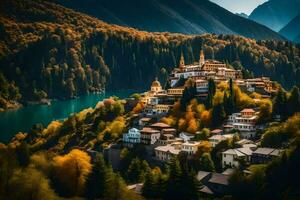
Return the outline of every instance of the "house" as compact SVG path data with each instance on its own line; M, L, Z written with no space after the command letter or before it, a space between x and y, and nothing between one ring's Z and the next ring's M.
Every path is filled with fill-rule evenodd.
M223 134L223 130L219 129L215 129L211 131L211 134L214 135L219 135Z
M131 128L128 132L129 133L124 133L123 136L123 143L132 144L130 145L139 144L141 141L141 134L139 130L135 128Z
M168 144L170 145L163 146L159 146L154 149L155 153L155 157L159 160L165 162L170 161L173 157L178 155L180 152L181 151L180 146L176 145Z
M224 174L211 172L199 171L196 176L197 180L201 182L202 185L199 192L206 196L211 196L220 197L225 195L229 192L227 192L229 183L229 180L228 182L230 176Z
M183 132L179 134L179 138L183 139L185 141L189 141L195 137L195 135L193 134L191 134Z
M244 109L239 113L235 113L229 116L228 119L228 124L233 126L233 129L239 130L242 138L246 138L247 139L255 137L256 133L256 123L258 116L254 110L252 109Z
M201 79L197 79L196 82L196 89L198 93L207 93L208 91L208 81L206 80Z
M164 129L166 129L173 128L167 124L160 122L156 123L155 123L151 125L150 124L150 128L161 131Z
M252 154L251 162L254 164L259 164L266 163L272 160L272 159L280 156L282 152L282 150L270 148L257 148Z
M223 168L228 167L235 168L239 168L240 164L240 161L243 161L249 163L251 162L252 151L253 153L252 149L248 148L237 148L235 149L229 149L223 152L222 153L222 166Z
M142 144L151 145L155 143L160 137L161 134L159 130L157 130L147 127L145 127L140 131L141 135L141 142Z
M163 128L161 131L162 134L169 134L176 135L177 131L177 129L173 128Z
M233 138L234 136L234 134L226 134L224 135L214 135L209 138L208 139L212 146L213 147L214 147L222 141Z
M149 125L153 119L153 118L148 117L144 117L140 119L139 120L139 126L142 127Z
M195 142L187 141L183 143L182 142L182 146L181 148L182 152L186 152L188 155L192 155L196 153L198 151L198 147L200 143L201 142Z

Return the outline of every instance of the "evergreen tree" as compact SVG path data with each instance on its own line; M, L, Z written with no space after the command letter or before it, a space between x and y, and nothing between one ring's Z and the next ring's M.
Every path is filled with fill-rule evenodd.
M112 180L113 176L112 170L108 167L107 167L103 157L102 154L98 154L96 157L91 174L89 176L86 185L86 195L87 199L91 199L102 198L103 196L107 191L110 186L110 181Z
M183 94L181 100L180 99L181 110L184 111L186 110L186 107L191 100L194 99L197 93L196 84L191 80L187 80L190 81L186 83L188 83L183 92Z
M206 106L208 109L212 108L213 104L213 98L216 92L216 87L215 83L213 79L209 79L208 84L208 95L206 101Z
M291 91L291 94L289 98L288 99L287 106L288 112L288 116L291 116L297 112L300 112L300 95L299 88L296 86L294 86Z
M286 118L287 110L287 95L285 91L280 87L274 99L273 108L273 115L280 115L282 119L284 119Z
M199 194L200 182L196 179L196 175L193 171L189 171L188 167L183 167L182 172L182 196L187 200L198 200L199 198Z
M200 161L200 166L201 170L206 171L207 171L211 172L215 170L214 163L212 160L211 155L209 153L205 153L201 156Z
M179 161L175 156L170 162L169 176L168 178L166 191L164 195L164 199L168 200L181 199L185 199L185 196L183 196L182 191L182 174L181 167Z
M30 152L28 144L26 142L22 142L16 149L16 153L18 160L19 163L21 167L27 167L30 161Z
M147 198L156 198L160 197L157 190L159 186L157 184L157 179L155 179L154 174L150 171L148 171L145 176L145 180L142 191L143 196Z
M138 158L134 158L131 162L128 169L127 176L128 182L132 183L136 183L143 182L145 177L145 175L149 170L150 172L150 168L148 164L144 159L144 161L140 161Z
M219 103L221 104L214 105L213 109L212 110L212 127L217 127L221 125L225 119L226 118L226 114L225 112L223 103Z

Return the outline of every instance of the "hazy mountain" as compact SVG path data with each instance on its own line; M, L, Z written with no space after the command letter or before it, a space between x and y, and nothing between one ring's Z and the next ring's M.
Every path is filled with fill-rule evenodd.
M247 19L249 16L247 14L243 13L237 13L235 14L241 17L243 17Z
M249 19L251 19L268 27L276 31L279 31L286 25L295 17L299 14L300 14L300 0L270 0L259 6L253 11L249 17Z
M300 43L300 14L296 17L290 22L282 29L280 30L280 34L281 34L290 40L293 41Z
M145 1L135 0L84 0L57 0L55 1L65 6L98 18L106 22L126 26L137 28L143 30L155 32L170 32L190 34L215 33L218 34L239 34L247 37L259 39L279 39L282 37L269 29L250 20L240 17L213 3L207 0L187 0L183 1L165 0L149 0Z

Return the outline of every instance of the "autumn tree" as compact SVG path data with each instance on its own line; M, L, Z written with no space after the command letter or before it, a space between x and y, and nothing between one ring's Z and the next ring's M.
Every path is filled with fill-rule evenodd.
M91 163L91 159L88 154L78 149L74 149L69 153L65 155L59 156L54 157L53 161L54 163L54 170L56 186L56 190L63 196L70 197L83 194L87 177L91 171L92 167Z

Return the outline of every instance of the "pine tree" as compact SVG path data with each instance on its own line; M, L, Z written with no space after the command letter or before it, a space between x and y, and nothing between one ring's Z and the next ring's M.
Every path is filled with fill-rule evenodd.
M86 195L87 199L89 199L102 198L103 196L107 191L107 190L110 186L110 184L109 184L112 179L113 174L111 168L107 167L103 157L102 154L98 154L96 157L92 171L88 178L86 186Z
M169 178L168 178L166 191L164 195L164 199L169 200L179 199L183 199L185 198L182 194L182 173L179 161L175 156L171 161L170 164Z
M214 163L212 160L211 155L209 153L205 153L201 156L200 161L200 166L201 170L205 171L209 171L210 172L215 170Z
M215 83L213 79L209 79L208 84L208 95L206 101L206 106L208 109L212 108L213 104L213 98L216 92L216 87Z
M145 176L145 180L142 191L143 196L147 198L157 198L157 193L156 188L157 190L156 184L157 184L153 173L150 171L148 171Z
M291 116L297 112L300 112L300 95L299 88L296 86L294 86L291 91L291 94L289 98L288 99L287 106L288 112L288 116Z
M223 103L219 103L221 104L214 105L213 109L212 110L212 127L217 127L221 125L225 119L226 118L226 114L225 112Z
M285 91L280 87L274 99L273 108L273 115L280 115L282 120L286 118L287 110L287 95Z

